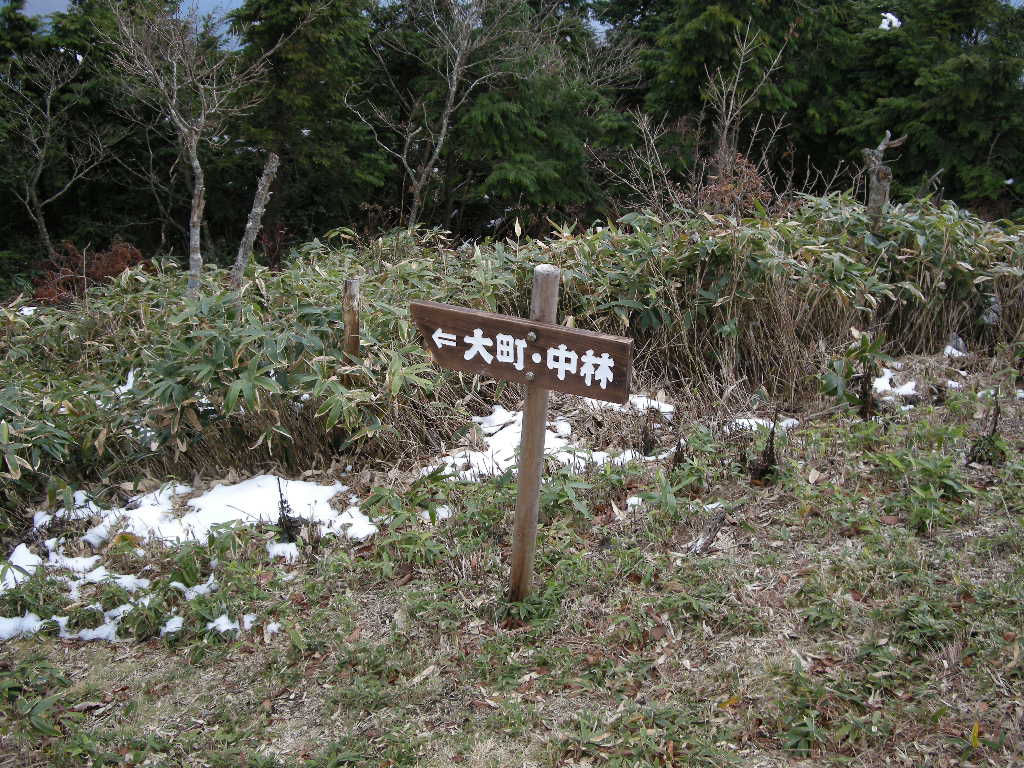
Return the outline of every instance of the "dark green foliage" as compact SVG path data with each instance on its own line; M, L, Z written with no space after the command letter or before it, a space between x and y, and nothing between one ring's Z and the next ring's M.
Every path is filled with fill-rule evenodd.
M858 34L856 41L862 61L872 62L857 89L862 93L859 108L842 132L866 146L890 128L896 136L906 133L911 137L895 169L899 180L908 186L919 184L921 177L945 168L944 181L952 193L969 198L995 199L1004 196L1006 178L1011 178L1024 160L1024 117L1018 107L1024 97L1024 8L995 0L979 2L938 2L934 0L918 0L901 4L898 13L904 24L896 30L869 29Z
M1014 195L1005 182L1020 168L1024 134L1024 121L1017 106L1024 100L1024 8L996 0L962 3L909 0L889 7L902 24L894 29L880 29L882 15L877 4L864 2L772 3L735 0L715 3L681 2L675 5L599 3L604 19L622 31L635 30L651 47L643 59L649 87L645 101L651 112L689 119L692 127L703 119L705 138L714 110L708 99L708 74L720 70L731 73L736 66L735 39L749 31L758 42L738 81L741 93L756 86L775 54L782 50L780 66L750 106L750 112L785 113L787 125L776 138L775 161L781 174L798 155L826 172L845 161L859 162L859 148L876 145L887 129L911 137L893 169L905 193L914 193L924 179L944 168L942 180L948 193L969 199L1004 200L1004 207Z
M0 9L0 62L5 63L13 56L22 54L32 48L35 42L33 38L38 33L39 25L37 18L25 16L25 0L8 0Z
M737 94L753 96L735 123L734 150L750 157L758 184L812 192L839 170L837 185L849 185L863 147L875 146L887 130L910 138L888 161L895 175L894 201L933 189L921 183L942 169L936 186L992 216L1021 216L1024 132L1024 6L993 0L948 3L935 0L903 0L885 8L864 0L819 2L600 0L559 3L540 17L538 4L528 3L503 23L544 43L488 73L490 49L478 50L466 63L468 75L486 79L460 98L446 141L423 191L419 218L466 237L508 234L517 220L527 233L540 234L564 222L590 223L653 203L622 185L631 151L641 142L627 109L643 109L655 124L668 119L670 130L657 144L669 176L659 184L711 183L706 163L717 147L717 110L708 83L718 71L730 76L738 66L737 36L752 44L737 81ZM409 156L421 166L427 157L446 88L436 65L445 52L428 46L423 9L412 2L380 3L362 0L325 5L305 24L314 3L248 0L222 20L212 19L200 31L211 54L251 61L283 41L269 59L265 81L239 97L260 96L259 103L200 149L208 183L203 239L206 263L224 264L232 260L266 151L276 151L282 159L254 260L277 267L291 245L340 226L375 231L402 222L409 205L409 177L396 155L406 125L422 125ZM184 256L190 178L168 126L126 93L110 70L105 36L114 19L99 0L79 0L45 22L25 16L23 1L0 6L0 64L16 82L26 54L58 51L84 56L82 70L62 98L76 101L64 148L88 126L118 138L110 159L47 208L53 243L72 240L80 250L103 248L120 236L146 254ZM25 290L39 253L37 229L8 184L0 192L0 208L11 213L0 221L0 295ZM25 149L7 114L0 115L0 164L8 182L23 170ZM47 195L61 189L73 168L61 147L38 184ZM609 78L601 67L634 43L636 68ZM770 143L763 129L771 117L784 121ZM883 10L897 16L899 27L880 29ZM781 50L777 69L762 81ZM765 191L757 205L770 205Z
M17 661L0 662L0 712L7 723L20 732L35 738L60 738L65 729L81 719L81 714L69 710L64 699L63 691L70 686L70 681L56 668L43 658L34 655Z
M275 151L282 159L266 218L268 230L281 224L292 238L311 238L331 227L361 218L360 204L381 194L389 168L367 127L358 121L343 101L374 79L374 64L364 43L369 31L367 2L332 3L321 9L312 22L295 31L314 3L283 3L272 0L248 0L230 14L231 28L243 43L243 54L253 57L277 44L282 37L291 35L271 59L264 97L253 113L231 129L230 150L249 169L244 190L230 190L240 207L246 206L259 172L246 148L253 145Z
M683 1L673 8L672 21L655 37L656 51L648 59L654 76L648 100L652 107L676 116L694 115L703 108L706 94L707 74L720 70L728 71L735 65L735 38L744 34L749 24L751 32L756 33L760 44L743 75L743 87L751 88L757 83L779 49L790 44L798 26L805 26L802 10L790 3L776 4L738 1L713 3ZM758 106L770 110L790 109L795 104L774 84L763 96ZM791 83L790 79L780 76L779 81ZM788 90L799 87L794 81Z
M506 88L492 90L478 97L459 121L456 136L457 154L451 158L453 175L445 181L445 202L449 225L459 229L469 226L484 231L508 233L516 216L526 225L542 225L544 216L569 215L598 201L600 193L588 167L586 144L601 134L593 109L595 100L599 110L602 97L598 89L582 89L575 82L568 88L556 79L542 76L510 83ZM497 217L493 225L485 220L498 210L509 213Z

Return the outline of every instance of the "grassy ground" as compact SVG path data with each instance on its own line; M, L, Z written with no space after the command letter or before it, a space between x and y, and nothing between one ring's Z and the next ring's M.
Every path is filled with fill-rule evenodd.
M641 424L575 410L569 398L555 402L594 447L649 441L655 452L684 436L687 448L672 460L597 469L577 475L552 468L544 491L536 593L516 607L503 602L515 484L510 477L467 486L407 473L372 491L363 509L393 518L372 541L359 545L333 539L306 542L296 565L268 563L265 544L274 531L242 528L183 550L124 547L123 573L147 565L163 605L122 624L144 639L172 607L187 619L181 634L114 644L68 642L44 635L0 645L0 766L158 765L223 766L720 766L1010 765L1024 763L1024 457L1024 401L1003 395L1000 429L1005 462L966 464L965 455L990 424L992 398L982 395L984 361L962 392L926 394L910 412L891 408L871 423L844 412L807 419L779 440L779 469L765 485L752 484L748 465L759 458L766 436L726 431L718 414L677 412L676 424ZM3 614L32 609L41 615L78 609L41 577L3 596ZM214 559L220 591L186 603L158 585L173 579L205 580ZM686 548L713 517L715 500L728 509L725 524L709 551L693 556ZM202 628L221 612L258 615L253 630L223 635ZM437 526L422 521L419 512L444 502L455 515ZM117 604L121 596L97 592L78 601ZM943 381L945 362L917 361ZM277 635L263 631L272 619L283 626Z

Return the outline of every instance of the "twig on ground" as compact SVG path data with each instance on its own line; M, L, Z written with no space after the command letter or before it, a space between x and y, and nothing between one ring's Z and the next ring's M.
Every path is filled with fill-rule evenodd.
M726 516L726 509L722 506L704 528L700 535L687 546L687 552L691 555L700 555L705 553L713 544L725 522Z

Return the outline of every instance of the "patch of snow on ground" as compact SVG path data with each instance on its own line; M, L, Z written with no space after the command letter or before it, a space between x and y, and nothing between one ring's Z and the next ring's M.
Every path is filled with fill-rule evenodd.
M364 540L377 532L378 528L366 515L362 513L359 506L354 504L349 506L339 515L329 522L322 525L322 532L343 535L351 539L359 541Z
M190 492L191 488L185 485L168 485L156 491L141 495L130 500L127 508L103 510L94 507L95 513L104 519L86 533L81 539L95 548L99 548L112 534L115 530L123 530L142 539L166 539L179 540L183 537L180 522L173 514L174 497Z
M260 475L233 485L219 485L187 503L194 510L180 519L181 528L192 537L204 539L212 527L239 521L249 523L275 523L279 516L278 477L271 475ZM329 523L339 516L329 503L329 499L348 488L340 483L324 486L313 482L288 480L281 482L281 490L295 515L321 524Z
M69 570L76 573L84 573L95 568L101 556L97 555L85 557L69 557L64 554L64 548L56 538L46 540L45 544L48 550L48 560L45 567Z
M898 386L894 386L892 379L895 373L894 369L887 368L883 368L882 374L872 380L872 387L877 394L890 394L893 396L908 396L917 394L916 384L913 380Z
M73 494L72 509L61 508L52 516L45 513L33 518L38 521L36 527L40 527L54 518L69 520L85 519L106 512L95 504L85 491L78 491Z
M758 417L752 417L748 418L739 418L735 419L729 424L725 426L724 430L727 434L737 431L755 431L762 428L770 430L772 426L772 420ZM799 425L799 420L792 418L787 418L777 421L777 429L783 432Z
M547 426L553 426L556 434L562 437L567 437L571 435L572 429L571 425L568 421L562 420L557 420L554 422L549 422Z
M465 482L472 482L484 477L516 470L516 453L521 441L523 414L519 412L509 412L498 404L490 416L473 418L481 427L487 447L483 450L460 449L448 456L441 457L440 463L424 470L424 475L442 466L448 475L453 475ZM568 445L566 438L571 432L571 427L566 420L557 420L548 424L555 429L545 430L545 452L556 453Z
M438 506L433 509L433 520L437 523L439 523L450 518L453 514L453 510L448 506ZM419 511L421 518L424 522L428 523L432 522L430 510L424 509Z
M893 389L893 393L898 396L908 396L916 394L916 382L912 380Z
M192 490L186 485L171 485L133 499L126 508L100 509L82 494L71 513L61 509L57 516L81 517L98 516L102 520L81 538L97 549L117 531L122 530L146 540L176 542L205 539L214 527L236 523L251 524L258 522L275 523L279 515L278 477L271 475L260 475L232 485L220 484L187 503L190 510L180 517L174 514L174 498ZM290 480L281 480L281 489L294 514L320 524L324 532L342 533L355 517L349 510L341 514L329 504L329 499L348 488L340 483L325 486L313 482ZM358 527L365 532L367 522L364 518Z
M278 477L263 475L232 485L219 485L187 503L188 511L179 517L175 510L175 499L191 491L190 486L169 484L158 490L137 496L123 508L102 509L85 492L75 492L71 506L52 514L38 510L32 519L35 530L41 529L55 519L74 520L96 518L100 521L81 538L97 550L121 530L143 539L173 543L204 538L217 526L234 523L277 522L279 511ZM62 572L52 577L68 586L71 601L78 601L84 584L113 583L132 594L150 590L152 580L139 576L111 573L101 562L101 554L84 557L67 556L64 548L65 540L56 537L46 540L46 559L32 552L25 543L13 549L7 562L0 562L0 592L18 585L40 566ZM322 531L364 540L378 529L353 503L341 512L329 505L332 498L348 488L340 483L325 486L310 482L281 480L281 490L295 514L320 524ZM72 633L67 632L68 616L41 619L33 614L12 618L0 618L0 639L35 633L47 622L54 621L64 639L117 641L117 623L136 605L148 605L152 595L145 595L104 613L102 625ZM168 586L181 592L187 601L219 589L212 573L204 583L190 586L174 581ZM294 563L299 553L295 544L268 544L268 554ZM170 615L161 629L161 635L177 633L183 627L183 617ZM224 632L240 628L225 615L211 622L209 628ZM134 371L115 393L123 396L134 384ZM256 620L253 613L241 617L247 628ZM438 510L442 519L450 514L445 507Z
M962 384L956 381L952 380L947 380L946 385L948 389L956 390L960 390L964 387Z
M246 631L251 629L258 615L250 613L243 615L242 620L242 629Z
M106 622L118 622L127 613L134 609L134 605L130 604L123 604L103 613Z
M294 563L298 560L299 554L298 549L296 544L292 542L267 542L267 551L271 559L282 557L286 563Z
M650 410L655 410L670 419L673 417L675 409L673 405L641 395L631 395L626 404L619 404L586 397L581 398L588 407L597 410L605 409L621 412L636 411L641 413Z
M106 567L101 565L86 573L83 577L82 581L86 583L99 583L107 580L112 576Z
M463 482L474 482L483 478L517 470L517 451L521 441L523 416L521 412L510 412L498 404L490 416L474 417L484 434L485 450L463 448L440 458L440 462L424 468L421 474L427 474L441 468L448 474ZM669 453L649 457L630 449L615 457L606 452L580 449L570 444L568 439L572 433L571 423L564 419L557 419L546 424L544 451L562 464L580 469L590 465L602 465L609 462L620 465L633 461L652 461L666 458ZM627 407L583 397L585 403L594 408L608 407L622 411L655 409L670 418L674 412L674 406L641 396L633 396Z
M232 622L226 614L222 614L206 625L206 630L214 630L223 633L230 631L239 631L240 628L238 622Z
M14 617L12 618L0 617L0 642L6 641L24 635L30 635L38 632L44 622L35 613L27 613L22 617Z
M872 387L876 393L881 394L891 391L892 387L891 378L896 372L888 368L883 368L882 374L878 377L872 378Z
M162 636L179 632L183 627L183 617L179 616L171 616L161 629L159 634Z
M617 456L610 459L611 463L615 465L624 466L632 461L640 462L654 458L645 456L640 451L633 449L626 449ZM659 458L665 458L663 456Z
M30 577L37 567L43 564L42 558L31 552L25 544L21 542L12 552L8 559L8 563L0 566L0 576L2 580L0 584L0 594Z
M176 581L170 582L169 586L182 592L186 600L191 600L200 595L206 595L216 590L218 586L212 573L206 582L202 584L190 587L186 587L183 583Z
M483 434L488 435L492 435L504 427L513 422L517 421L521 422L522 416L521 412L510 412L500 405L495 405L491 415L480 417L473 417L473 421L480 425Z
M98 627L90 629L84 629L71 637L76 637L83 641L90 641L101 640L109 642L117 642L117 624L114 622L106 622Z
M20 315L30 317L34 315L38 307L32 306L24 306L18 309L18 314Z
M63 577L59 577L68 584L72 600L77 600L80 589L84 584L97 584L105 582L110 582L131 593L147 589L152 585L149 579L135 576L110 573L105 566L100 565L85 573L78 579ZM148 597L144 597L144 601L148 602Z
M151 583L149 579L137 577L129 575L114 575L113 580L118 586L130 593L136 592L141 589L148 589Z
M967 353L962 351L951 345L947 345L943 351L943 355L950 358L954 358L963 357L967 356Z

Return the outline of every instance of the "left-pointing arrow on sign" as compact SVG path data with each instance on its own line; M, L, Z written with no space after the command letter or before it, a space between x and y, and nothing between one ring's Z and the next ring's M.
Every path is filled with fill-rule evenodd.
M438 349L448 346L456 346L456 335L452 333L445 333L441 328L437 328L432 335L432 338Z

